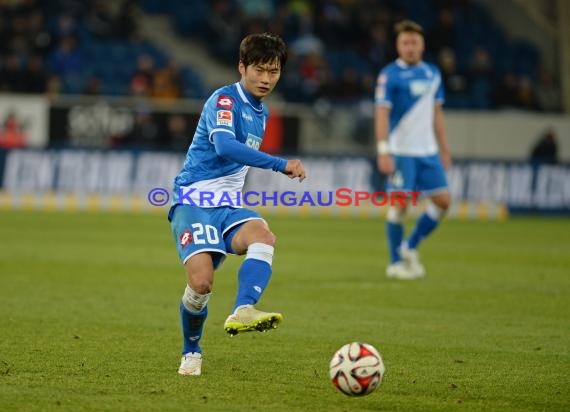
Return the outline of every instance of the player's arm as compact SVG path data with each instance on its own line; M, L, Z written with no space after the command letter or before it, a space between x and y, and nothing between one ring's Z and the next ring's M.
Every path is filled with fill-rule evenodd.
M442 160L444 166L447 170L452 164L450 151L448 142L446 129L445 127L444 114L442 104L438 102L435 104L434 113L434 129L440 152L440 156Z
M254 149L240 142L236 139L234 126L234 117L239 113L235 113L234 102L233 98L228 95L213 95L207 102L204 111L207 113L206 120L209 130L209 141L214 145L216 153L221 157L243 165L251 166L266 169L270 169L281 172L292 178L298 177L301 182L306 177L304 169L299 160L287 160L264 153Z
M389 119L390 107L386 106L376 106L375 113L375 131L377 147L377 157L379 170L385 174L390 174L392 171L392 160L390 154L389 155L388 141Z
M282 172L292 178L298 177L301 182L306 177L304 169L300 161L296 159L288 160L278 157L253 149L242 143L236 140L235 135L231 131L222 129L213 131L210 138L215 147L216 152L219 156L237 163L250 166Z
M389 119L392 106L393 83L384 70L379 76L377 80L377 84L375 92L375 134L377 146L377 165L380 172L388 175L393 172L393 161L389 152L388 138L389 134Z

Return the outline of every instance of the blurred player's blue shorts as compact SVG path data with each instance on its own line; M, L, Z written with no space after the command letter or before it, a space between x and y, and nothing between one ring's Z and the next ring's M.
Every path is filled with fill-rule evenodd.
M434 155L422 157L393 155L394 165L394 171L388 181L388 192L397 191L421 191L423 196L434 194L439 191L447 190L448 185L444 167L438 154Z
M243 208L220 207L212 208L203 208L187 205L178 205L171 213L171 228L177 247L179 256L183 264L191 257L202 252L211 252L215 269L224 261L226 255L235 253L231 247L232 240L242 224L250 220L262 219L260 215L255 211Z

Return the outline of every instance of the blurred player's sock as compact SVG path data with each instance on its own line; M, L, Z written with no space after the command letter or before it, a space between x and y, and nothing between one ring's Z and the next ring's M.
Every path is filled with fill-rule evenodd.
M403 238L403 225L395 223L387 222L387 229L390 253L391 262L394 263L400 261L399 248Z
M401 260L399 252L399 249L403 239L404 228L402 222L403 218L402 214L400 210L394 207L389 207L387 214L387 234L389 246L391 263L395 263Z
M199 345L199 342L201 338L204 324L207 317L208 310L206 305L199 313L192 312L187 309L183 303L180 303L180 309L181 321L183 336L183 349L182 353L185 354L192 352L197 353L201 353L201 349Z
M246 257L241 266L238 273L238 290L236 300L233 311L238 307L244 305L253 305L257 303L266 287L270 279L272 271L271 267L274 249L272 246L261 243L254 243L249 246Z
M425 211L418 220L415 228L407 243L407 247L413 250L417 248L421 241L431 233L437 226L444 212L434 204L429 201Z

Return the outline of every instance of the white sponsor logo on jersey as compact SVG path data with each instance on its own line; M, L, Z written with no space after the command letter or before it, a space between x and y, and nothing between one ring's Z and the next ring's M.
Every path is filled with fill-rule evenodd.
M248 133L248 135L245 144L249 147L256 150L259 150L262 140L261 138L251 134L252 133Z
M425 94L425 93L429 91L431 83L431 81L425 80L412 80L409 85L410 89L410 93L414 96L421 96Z

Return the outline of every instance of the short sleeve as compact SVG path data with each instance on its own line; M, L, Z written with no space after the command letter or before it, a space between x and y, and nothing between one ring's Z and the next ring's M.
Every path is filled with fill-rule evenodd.
M227 132L235 136L235 124L237 117L235 113L237 110L235 106L234 98L228 95L221 94L217 95L214 95L209 99L204 108L206 119L206 123L210 140L213 133L218 132Z
M379 75L377 79L375 93L375 104L378 106L383 106L392 107L394 96L394 81L395 83L394 75L387 72L387 70L383 70Z
M439 85L436 91L435 96L435 101L438 103L443 104L445 101L445 91L443 81L443 79L439 70L437 70L437 74L439 77Z

